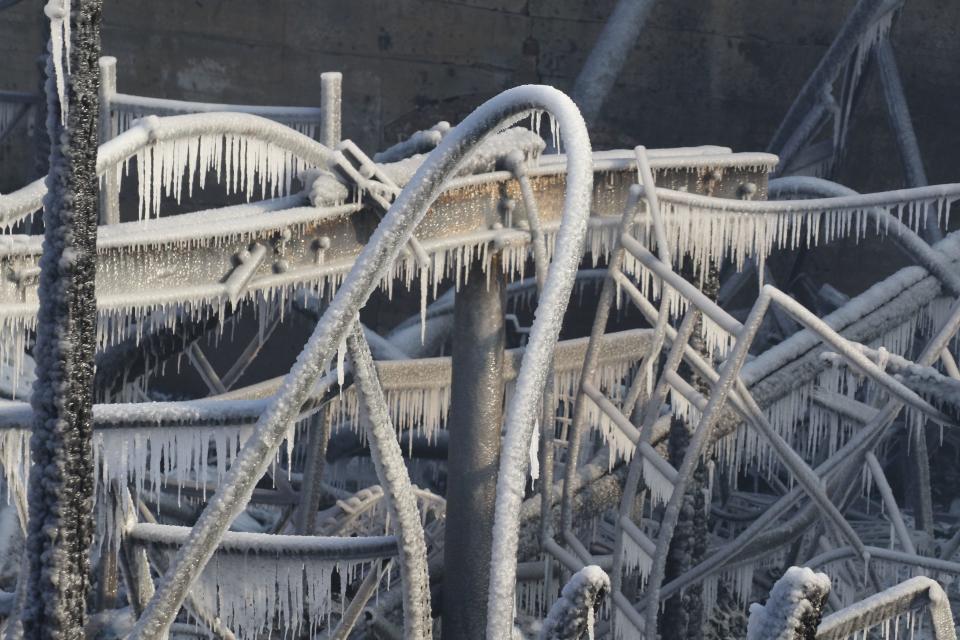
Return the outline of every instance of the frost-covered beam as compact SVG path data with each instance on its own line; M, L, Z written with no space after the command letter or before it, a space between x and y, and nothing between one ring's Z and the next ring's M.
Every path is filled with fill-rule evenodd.
M163 326L179 306L200 318L229 303L237 295L224 284L255 242L268 246L267 256L248 280L242 295L252 297L259 293L292 295L300 288L318 288L326 293L337 286L356 258L378 221L374 212L352 205L325 208L295 207L296 195L289 200L268 201L236 208L102 227L98 239L98 303L102 343L110 343L135 321L147 332ZM441 279L461 274L464 248L469 257L484 252L491 243L504 248L510 256L504 267L516 272L526 252L530 234L520 229L489 229L488 212L499 212L504 190L518 202L514 213L519 220L525 214L518 188L507 171L454 179L445 185L445 194L434 203L417 233L422 245L434 255L435 264L419 275L435 287ZM0 281L0 326L9 335L3 346L11 352L33 325L36 301L32 278L40 251L40 238L25 236L0 236L0 252L16 277ZM703 189L699 175L720 166L727 176L718 186L718 193L735 193L743 181L762 182L771 157L746 154L701 153L696 155L651 155L651 163L662 183L678 188ZM627 188L634 182L632 160L605 154L593 194L592 253L602 254L606 245L608 213L619 213ZM556 234L564 185L562 162L551 161L527 170L540 207L544 231L549 240ZM418 269L405 258L396 264L396 275L409 284ZM6 198L19 198L17 194L0 197L0 211ZM286 205L294 208L275 212Z
M904 204L896 205L886 203L879 207L867 209L866 213L874 223L875 228L883 227L906 252L922 266L939 278L953 295L960 295L960 277L944 256L913 230L901 221ZM818 178L797 176L770 180L769 187L771 197L776 198L789 195L806 195L815 198L854 197L860 194L842 185ZM919 211L917 201L910 201L906 205L910 212L911 224L926 235L936 231L936 241L941 240L940 226L949 221L949 212L953 197L948 195L942 207L936 205L936 220L928 213L925 197L919 199ZM945 213L948 220L942 219Z
M326 168L331 160L331 152L328 148L291 128L254 115L239 113L202 113L165 117L148 116L130 129L101 145L97 157L97 175L120 170L129 159L137 157L140 181L142 214L154 213L153 206L159 206L160 186L179 198L182 186L192 186L196 169L200 170L200 183L202 187L207 169L234 169L234 162L240 162L230 174L234 188L243 187L249 192L258 172L262 187L269 181L275 186L290 178L302 167ZM0 224L8 224L39 209L42 196L45 190L43 178L26 187L0 199ZM187 184L183 184L183 171L188 169Z
M96 430L216 426L236 426L254 423L271 398L281 386L282 378L274 378L221 396L187 401L108 404L94 404L94 426ZM384 390L395 391L449 387L451 376L451 359L446 357L400 361L378 361L375 365ZM637 362L644 357L649 339L649 329L635 329L606 335L601 343L599 361L602 366ZM555 361L558 375L574 375L580 367L587 344L587 337L558 342ZM0 400L0 429L28 429L33 413L27 402ZM516 380L524 349L518 348L506 351L503 381L509 383ZM330 376L324 384L314 389L313 399L322 399L327 385L336 380ZM315 402L304 408L311 411Z
M215 552L242 556L249 553L266 553L315 560L364 560L393 557L399 552L396 536L338 537L304 536L251 533L228 531L224 534L217 547ZM132 526L126 534L132 543L163 548L177 548L185 544L192 528L141 522Z
M960 381L942 374L936 368L921 366L903 357L890 353L885 350L875 350L862 346L861 351L874 362L895 376L916 393L936 403L940 406L948 405L955 414L960 410ZM834 360L834 354L830 353L823 356Z

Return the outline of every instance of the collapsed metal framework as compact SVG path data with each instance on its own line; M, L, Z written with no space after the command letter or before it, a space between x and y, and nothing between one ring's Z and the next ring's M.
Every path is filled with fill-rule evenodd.
M391 595L369 606L392 562L400 567L403 637L431 637L429 582L446 552L423 519L443 513L443 500L412 487L394 428L438 439L451 377L449 357L372 361L370 350L389 356L416 354L398 333L393 341L362 331L356 316L374 289L420 280L420 341L444 322L443 298L427 307L427 295L449 276L458 282L476 257L488 266L496 252L508 277L520 279L532 255L538 311L525 346L507 355L503 378L511 390L502 443L485 633L491 638L511 637L517 613L540 617L559 590L558 572L579 574L547 628L585 630L569 607L610 589L612 615L599 626L615 637L654 637L663 601L691 585L713 590L724 571L740 577L823 522L794 563L836 567L849 590L835 608L888 586L906 568L956 575L958 536L944 544L938 559L922 552L885 478L883 459L902 413L913 443L925 440L923 423L956 426L951 382L960 378L949 344L960 326L959 240L951 234L932 248L915 233L936 218L944 223L960 184L858 195L816 178L766 180L777 157L715 148L591 153L582 120L566 97L545 87L520 87L493 99L456 127L426 131L388 162L375 163L339 134L338 77L327 75L322 109L248 108L146 99L115 93L114 62L104 59L104 121L112 131L97 157L103 195L97 271L99 342L105 352L167 332L199 337L222 326L245 304L258 310L261 331L222 377L192 339L161 346L141 370L141 378L184 348L212 397L184 402L150 402L143 384L128 380L121 395L139 400L95 406L99 458L105 546L116 545L127 597L138 619L131 637L154 639L170 632L182 607L217 637L251 637L266 624L294 631L326 622L331 637L346 637L357 623L389 636ZM694 280L725 262L762 261L775 248L865 234L867 226L893 234L919 265L902 270L821 319L770 284L765 286L742 322L677 273L685 260L694 262ZM732 478L747 468L781 494L772 502L732 507L753 521L731 530L699 565L667 580L666 558L696 467L706 458ZM34 324L40 239L10 232L1 236L0 335L13 389ZM293 299L320 314L313 335L288 376L231 391ZM888 16L899 4L861 2L811 83L819 96L845 64L858 75L864 56L883 47ZM324 454L334 420L364 426L379 487L352 496L322 482ZM590 338L557 341L584 247L605 269ZM342 496L320 536L282 534L228 532L229 525L253 502L284 505L299 534L315 532L318 492ZM0 403L1 450L9 486L24 522L25 434L32 417L26 402ZM880 548L846 514L861 473L878 488L899 550ZM206 179L208 170L220 174L228 189L262 201L160 218L160 209ZM837 613L823 621L817 637L844 637L922 605L923 599L883 592L872 616ZM220 584L248 564L252 553L273 573L271 592L254 594L266 603L238 612ZM158 523L147 502L161 504L164 484L197 497L201 508L190 528ZM45 187L40 181L0 198L0 221L13 229L40 208ZM751 346L771 310L793 318L804 329L747 362ZM555 118L566 155L538 156L544 144L508 126L527 116L538 135L541 109ZM122 169L135 159L140 221L120 222ZM672 415L689 425L691 440L678 466L665 459L663 444ZM653 329L607 332L611 311L621 300L634 306ZM802 147L824 114L806 116L785 148ZM917 357L909 359L918 323L930 339ZM330 607L330 575L341 582L340 615ZM303 477L291 476L297 449L307 449ZM537 493L526 485L533 458L542 473ZM698 390L679 372L682 364L708 383ZM386 513L392 526L386 535L373 534ZM595 564L611 572L609 586L596 578ZM831 159L842 151L843 130L832 142ZM924 583L929 602L942 603L941 594ZM699 330L708 349L690 345ZM305 445L295 425L309 424ZM346 582L357 586L347 606ZM599 534L583 527L597 517ZM276 488L258 486L266 473ZM801 199L765 201L767 194Z

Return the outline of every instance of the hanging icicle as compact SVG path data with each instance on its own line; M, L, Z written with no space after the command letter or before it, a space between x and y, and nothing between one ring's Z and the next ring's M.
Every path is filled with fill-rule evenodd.
M71 0L49 0L45 6L44 11L50 22L50 53L53 65L58 98L60 109L60 124L65 125L69 107L66 86L67 78L70 72L71 13Z
M275 628L295 637L303 633L312 636L331 621L330 616L345 606L347 584L353 583L366 571L375 570L375 564L364 562L339 562L305 561L298 557L265 552L240 555L220 553L214 555L191 590L192 595L206 610L215 612L227 627L233 630L239 640L252 640ZM338 576L339 590L334 589L333 574Z

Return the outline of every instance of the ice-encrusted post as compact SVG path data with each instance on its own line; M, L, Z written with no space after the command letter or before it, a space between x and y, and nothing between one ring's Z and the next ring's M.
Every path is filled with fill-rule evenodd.
M451 402L448 424L449 429L447 504L444 553L443 638L448 639L482 639L486 628L486 609L478 604L487 600L492 548L492 528L495 504L497 470L500 452L500 432L503 421L505 325L506 287L498 253L493 256L486 275L479 259L472 262L467 281L455 296Z
M342 76L341 72L323 72L321 76L321 109L320 142L331 149L335 149L341 140Z
M27 595L22 618L24 638L46 638L83 639L90 568L89 550L95 530L92 515L94 483L93 455L92 394L96 328L95 274L98 186L96 174L101 0L73 0L72 12L64 16L62 5L47 5L50 19L70 22L70 37L64 48L69 61L69 77L62 79L70 108L60 102L56 78L49 76L46 83L48 106L47 126L52 144L43 218L45 231L39 288L38 328L34 356L37 366L32 401L34 415L31 453L33 464L30 473L26 576Z
M816 573L808 568L790 567L775 584L765 605L751 604L747 630L747 640L814 640L831 586L830 578L822 573Z
M604 598L610 591L610 578L598 565L588 565L573 575L562 591L560 597L552 606L539 636L540 640L579 640L585 636L594 638L595 613Z
M117 91L116 71L117 67L117 58L110 56L104 56L99 59L100 77L99 128L101 144L112 138L117 134L114 130L111 112L111 103L113 96ZM120 222L119 211L119 179L117 170L107 170L102 177L103 188L100 193L100 224L116 224Z

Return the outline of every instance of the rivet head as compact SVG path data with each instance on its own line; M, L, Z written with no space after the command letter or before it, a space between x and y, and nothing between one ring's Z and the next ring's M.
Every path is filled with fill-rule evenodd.
M745 199L749 199L757 193L758 189L757 185L752 182L747 182L740 185L739 190L739 195Z

